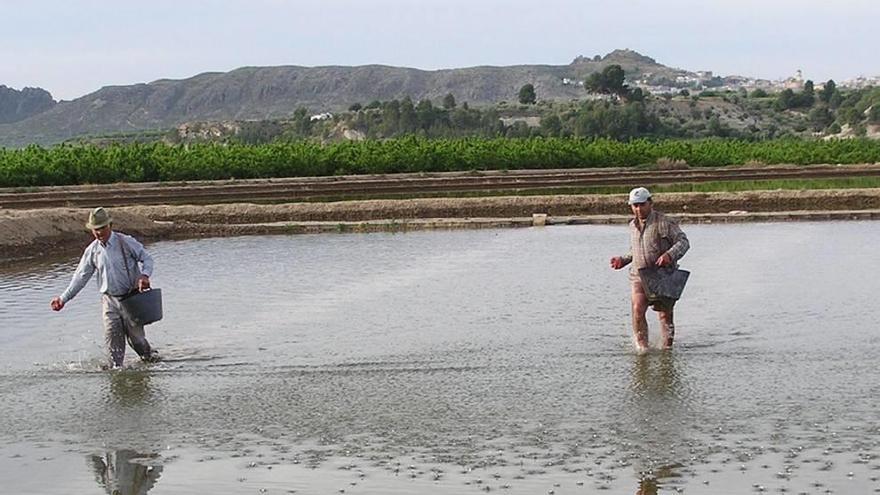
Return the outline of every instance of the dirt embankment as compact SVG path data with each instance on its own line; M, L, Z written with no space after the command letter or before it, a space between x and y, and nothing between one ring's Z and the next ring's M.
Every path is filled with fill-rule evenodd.
M422 228L439 228L529 225L533 213L545 213L552 219L562 217L607 222L625 221L628 213L624 195L555 195L463 198L349 201L322 203L253 204L245 203L206 205L156 206L125 206L112 209L115 228L147 240L227 235ZM742 220L744 212L765 214L744 219L772 220L777 217L766 213L780 213L779 218L793 218L783 212L802 211L828 211L832 212L880 210L880 189L851 189L850 190L762 191L731 193L678 193L656 194L655 199L658 209L681 216L683 221L718 221L727 217ZM89 210L77 208L48 208L29 210L0 210L0 259L18 258L52 250L83 246L90 238L84 226Z
M535 213L545 213L551 216L623 215L629 214L625 195L554 195L550 196L518 196L463 198L426 198L402 200L373 200L319 203L293 203L272 205L256 204L230 204L183 206L159 206L125 207L125 211L159 221L187 221L196 224L211 224L326 221L364 221L386 219L465 218L500 218L529 217ZM880 190L868 189L844 190L776 191L756 191L732 193L668 193L655 195L655 201L659 209L669 213L726 213L734 211L766 212L804 210L853 210L880 209Z

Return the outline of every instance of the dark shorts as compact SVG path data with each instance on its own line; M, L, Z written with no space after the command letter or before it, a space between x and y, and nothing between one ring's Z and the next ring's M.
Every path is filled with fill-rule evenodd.
M660 297L653 300L649 299L648 303L654 311L663 312L670 312L673 310L676 300L673 299Z
M654 298L648 297L648 305L655 311L670 312L673 310L676 300L668 298L660 297ZM638 289L643 293L647 294L641 281L637 275L631 275L630 280L633 290Z

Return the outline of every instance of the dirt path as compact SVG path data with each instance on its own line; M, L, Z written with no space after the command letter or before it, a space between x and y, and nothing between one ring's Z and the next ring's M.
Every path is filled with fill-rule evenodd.
M533 213L548 214L547 224L570 223L610 223L627 221L628 209L623 195L557 195L553 196L519 196L467 198L349 201L324 203L255 204L245 203L202 205L128 206L112 208L116 228L148 240L213 236L265 234L523 226L531 225ZM872 218L880 217L880 189L851 189L847 190L773 191L726 193L678 193L656 194L655 199L658 209L679 216L682 222L762 221L807 219ZM79 249L91 240L84 226L88 208L46 208L22 210L0 209L0 261L36 256L53 251Z

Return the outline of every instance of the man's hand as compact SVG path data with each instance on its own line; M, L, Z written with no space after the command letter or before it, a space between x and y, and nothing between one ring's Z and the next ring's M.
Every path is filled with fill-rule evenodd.
M655 264L659 267L663 267L672 264L672 260L670 255L667 253L665 253L658 257Z
M624 267L625 265L623 258L618 256L619 257L612 257L610 260L610 265L613 269L618 270Z
M137 283L138 291L143 292L149 289L150 289L150 280L148 276L146 275L141 275L138 280Z
M59 311L63 308L65 304L64 303L61 299L60 297L54 297L51 301L50 305L53 310L55 311Z

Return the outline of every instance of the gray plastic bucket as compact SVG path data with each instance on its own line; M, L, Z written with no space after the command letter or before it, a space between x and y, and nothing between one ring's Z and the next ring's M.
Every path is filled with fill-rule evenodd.
M678 300L681 295L689 276L689 272L684 270L672 268L661 268L650 267L637 270L639 275L649 302L658 299Z
M161 289L152 288L143 292L139 292L125 298L120 301L122 308L131 320L137 324L142 325L146 325L161 320L163 316L162 305Z

